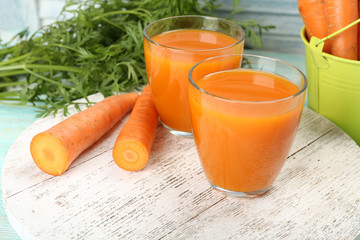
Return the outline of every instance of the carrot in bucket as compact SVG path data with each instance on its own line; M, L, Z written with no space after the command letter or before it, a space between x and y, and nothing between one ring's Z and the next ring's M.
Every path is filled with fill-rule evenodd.
M359 18L338 30L321 39L319 39L316 37L315 37L309 41L310 43L312 42L315 44L314 47L318 47L319 46L327 41L329 41L339 35L345 32L349 31L349 29L353 29L355 28L354 26L360 23L360 18ZM351 60L358 60L356 59L348 59ZM338 56L334 55L334 56L339 57L341 56ZM342 57L342 58L347 59L349 58L346 58ZM356 46L356 50L358 49ZM356 43L357 45L357 42ZM322 50L323 52L323 49Z
M329 35L337 31L358 19L358 0L325 0L326 15L329 31ZM353 60L358 60L358 27L352 27L342 32L330 39L331 50L330 53L335 56Z
M360 24L358 24L358 59L360 62ZM358 16L360 19L360 0L358 0Z
M325 4L324 0L298 0L298 8L303 21L306 27L306 31L308 39L309 40L314 36L318 38L322 38L328 36L328 25L325 13ZM330 54L331 47L330 42L326 42L323 51Z

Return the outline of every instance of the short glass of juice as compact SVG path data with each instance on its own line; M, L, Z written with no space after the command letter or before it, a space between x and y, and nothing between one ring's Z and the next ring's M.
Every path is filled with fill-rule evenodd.
M189 104L190 108L193 134L200 160L206 177L212 187L232 196L241 197L255 197L261 195L269 190L282 168L292 146L298 127L304 103L307 80L304 74L295 67L285 62L267 57L241 54L232 54L209 58L196 64L189 73Z
M191 68L198 62L207 58L219 55L230 54L239 54L243 52L245 34L241 27L234 23L220 18L203 16L193 16L189 15L171 17L158 20L146 26L143 33L144 37L144 53L146 66L146 70L151 90L155 105L162 123L170 132L177 136L188 137L192 137L188 98L188 74Z

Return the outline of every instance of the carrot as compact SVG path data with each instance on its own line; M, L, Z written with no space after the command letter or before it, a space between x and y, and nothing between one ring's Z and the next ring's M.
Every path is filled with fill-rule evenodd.
M325 14L325 5L324 0L298 0L298 8L301 16L304 23L308 39L309 40L314 36L320 39L326 37L328 34L328 25L327 20ZM330 53L331 46L329 41L326 41L324 45L323 52Z
M325 0L325 7L329 30L329 34L333 33L338 30L346 26L354 21L358 18L358 0ZM358 27L352 27L330 39L331 49L331 53L332 55L348 59L357 60L358 56L358 45L357 41L358 35Z
M158 114L155 108L149 85L146 85L134 107L129 119L120 132L113 149L113 158L116 164L122 169L130 171L139 171L145 167L150 157L151 148L154 141L158 122Z
M358 59L360 62L360 23L358 23ZM360 0L358 0L358 16L360 19Z
M139 95L136 93L129 93L120 95L108 97L83 111L77 113L47 130L34 136L30 145L30 149L32 157L37 166L44 172L51 175L60 175L66 171L70 165L78 155L94 143L109 130L128 112L132 109Z

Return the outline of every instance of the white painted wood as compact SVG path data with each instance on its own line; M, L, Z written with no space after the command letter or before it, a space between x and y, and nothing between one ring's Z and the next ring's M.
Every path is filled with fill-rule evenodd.
M202 172L194 144L192 139L179 138L167 133L163 127L159 127L149 163L144 170L137 172L128 172L119 168L112 160L111 150L122 124L117 125L113 130L78 158L66 173L61 176L54 177L41 172L34 164L29 153L29 146L32 136L60 121L63 117L40 119L23 132L11 148L5 160L2 175L4 206L11 222L18 234L25 239L240 239L354 239L360 232L360 149L348 136L329 121L305 107L296 139L289 157L271 191L256 199L240 199L228 197L210 188ZM99 95L95 95L96 100L102 99Z
M64 0L35 0L38 2L39 8L39 18L42 19L51 19L56 20L56 19L59 15L62 9L65 5L66 1Z
M60 14L66 3L66 1L64 0L35 0L38 2L39 14L39 19L41 26L44 26L49 25L53 23L58 20L60 20L60 21L65 19L70 18L74 15L72 14L62 14L60 17ZM75 5L74 7L71 9L75 9Z

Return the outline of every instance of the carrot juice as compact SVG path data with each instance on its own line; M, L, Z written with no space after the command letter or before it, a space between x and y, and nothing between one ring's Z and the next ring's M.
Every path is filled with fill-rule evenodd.
M144 51L147 74L156 108L159 114L161 121L168 129L191 134L191 125L188 101L188 74L191 67L200 61L210 57L223 54L242 53L243 49L243 37L233 36L215 30L197 29L195 27L192 29L177 29L158 33L148 39L144 37ZM187 22L190 23L196 22L195 19ZM191 16L195 18L202 16Z
M298 127L304 100L304 94L295 95L301 91L299 87L287 79L275 74L252 69L235 69L215 72L207 75L195 81L193 86L189 88L189 100L194 138L205 175L210 183L216 188L225 191L236 193L262 193L268 190L278 175L286 159L292 145Z

